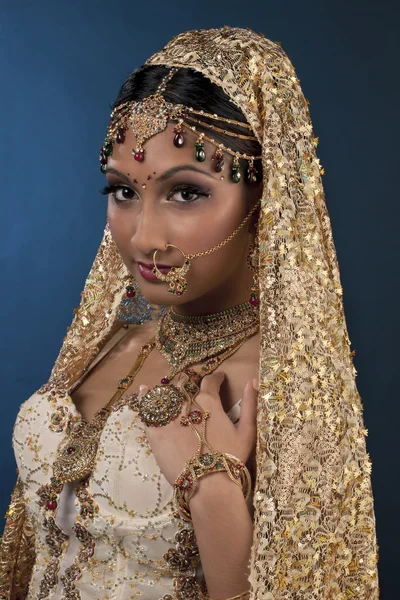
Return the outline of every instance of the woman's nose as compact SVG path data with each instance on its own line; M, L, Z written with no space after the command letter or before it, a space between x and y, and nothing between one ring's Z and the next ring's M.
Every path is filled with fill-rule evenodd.
M155 249L165 249L167 241L165 233L165 221L163 225L161 216L157 210L149 204L143 203L140 211L137 217L131 239L132 245L136 247L142 255L148 257L153 254Z

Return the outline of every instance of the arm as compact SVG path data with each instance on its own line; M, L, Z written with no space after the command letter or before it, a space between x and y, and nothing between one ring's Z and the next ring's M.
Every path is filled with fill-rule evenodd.
M241 488L222 471L201 477L189 501L189 508L198 546L209 598L213 600L226 600L246 592L250 587L248 579L248 566L252 541L252 521ZM247 382L243 395L240 418L238 425L233 425L224 411L219 392L225 374L217 372L203 378L196 401L203 411L211 415L207 423L207 441L212 450L233 455L243 462L247 462L255 445L256 429L257 394L252 381ZM190 427L182 427L178 419L174 419L163 427L146 427L147 437L162 473L173 486L184 467L195 454L198 449L198 441ZM146 393L146 386L141 386L140 395Z
M196 537L209 596L214 599L222 599L232 597L249 589L248 575L253 529L252 521L241 490L225 473L216 473L208 476L199 481L196 492L190 502L191 515Z

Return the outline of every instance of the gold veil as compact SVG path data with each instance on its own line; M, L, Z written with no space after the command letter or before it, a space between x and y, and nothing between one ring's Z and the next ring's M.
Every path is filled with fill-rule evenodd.
M225 28L184 32L171 40L164 49L152 56L146 63L196 69L220 87L242 111L262 146L263 190L259 227L260 245L260 386L258 416L257 473L254 496L255 516L250 580L253 600L350 600L376 600L379 596L374 508L370 477L371 463L366 449L361 400L355 382L356 376L344 314L339 270L321 178L322 169L316 154L317 139L314 135L308 107L292 64L279 44L247 29ZM103 239L82 293L82 299L66 336L49 381L40 391L58 387L69 387L82 373L118 327L117 308L123 295L127 273L106 226Z

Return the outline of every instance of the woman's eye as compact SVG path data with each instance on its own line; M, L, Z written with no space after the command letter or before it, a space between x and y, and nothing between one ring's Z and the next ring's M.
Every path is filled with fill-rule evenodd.
M105 186L100 193L105 195L112 194L113 200L117 203L122 203L127 202L131 200L135 194L135 192L126 186L117 185Z
M209 192L196 188L192 186L182 186L173 189L168 196L168 200L172 200L179 203L188 203L193 202L199 199L199 197L209 197Z
M179 203L189 203L197 201L201 197L209 197L210 195L209 191L203 190L193 186L184 185L176 187L168 194L167 199ZM112 185L104 187L100 194L107 195L111 194L113 201L117 204L126 204L135 198L136 194L132 189L127 186L119 185Z

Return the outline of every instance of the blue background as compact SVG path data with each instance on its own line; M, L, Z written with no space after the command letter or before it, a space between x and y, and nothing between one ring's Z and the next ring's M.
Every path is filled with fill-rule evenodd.
M1 475L0 512L5 512L16 474L11 445L12 428L19 406L48 378L101 239L105 221L105 198L97 193L104 182L99 170L98 151L103 141L110 111L109 107L125 77L176 34L184 30L227 25L248 27L281 44L293 63L310 107L315 133L320 139L317 152L326 173L323 179L340 267L347 323L358 372L357 385L363 400L368 449L373 463L372 476L380 551L380 583L383 600L397 598L399 519L398 440L399 410L398 375L399 237L399 196L396 183L399 170L399 74L398 11L396 3L334 0L300 3L294 0L239 3L228 0L194 2L54 1L2 1L0 8L1 236L0 240L1 322L1 380L3 384L0 437Z

